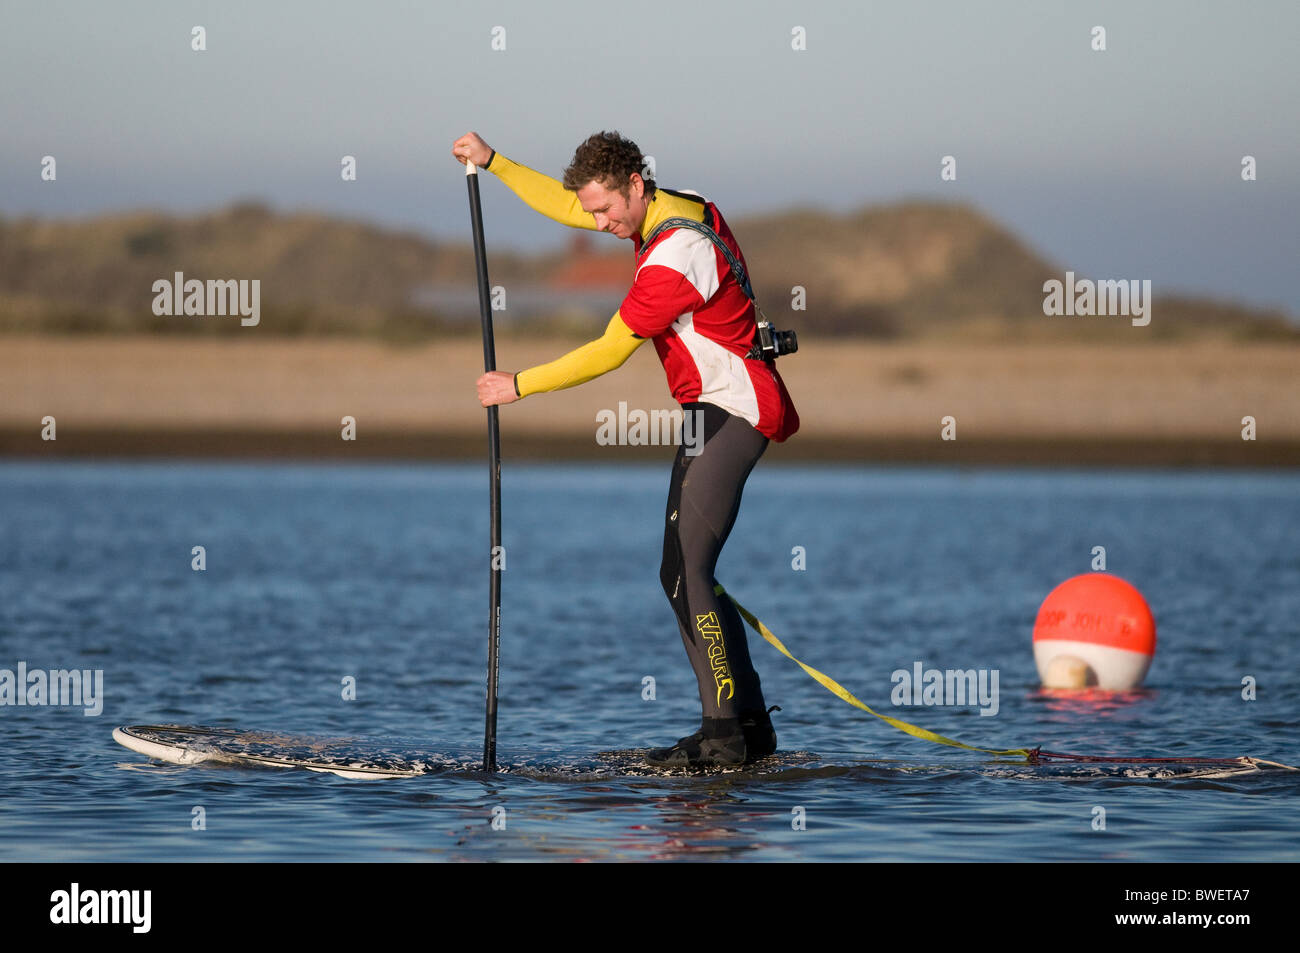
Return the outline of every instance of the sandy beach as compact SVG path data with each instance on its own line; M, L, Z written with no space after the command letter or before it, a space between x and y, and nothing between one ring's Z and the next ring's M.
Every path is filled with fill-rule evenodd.
M778 365L803 419L801 431L789 442L769 448L769 459L1032 464L1238 465L1300 466L1300 347L1273 343L1245 344L1211 341L1123 346L911 343L889 344L824 339L808 341ZM0 337L0 454L11 457L185 454L226 457L481 458L485 415L473 393L482 365L482 346L472 337L407 348L353 338L294 340L250 336L230 339L69 336ZM596 442L597 412L675 408L653 349L644 345L621 369L578 388L532 397L502 409L503 455L508 458L650 459L665 456L664 447L605 447ZM544 362L578 345L579 340L497 339L497 366L510 371ZM344 442L339 435L345 415L357 419L357 440ZM41 420L48 415L57 420L57 441L41 440ZM1242 417L1256 420L1257 440L1242 440ZM956 420L956 440L941 440L942 418Z

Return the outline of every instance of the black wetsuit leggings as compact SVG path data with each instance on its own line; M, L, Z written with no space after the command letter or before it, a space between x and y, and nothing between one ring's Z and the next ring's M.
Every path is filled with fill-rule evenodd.
M742 619L729 598L713 593L715 565L736 518L745 481L769 442L748 422L710 403L684 403L682 411L704 427L691 429L684 419L683 441L675 458L667 504L661 581L678 620L686 650L697 677L704 717L731 718L763 710L765 706L759 677L752 666ZM702 441L698 454L687 453Z

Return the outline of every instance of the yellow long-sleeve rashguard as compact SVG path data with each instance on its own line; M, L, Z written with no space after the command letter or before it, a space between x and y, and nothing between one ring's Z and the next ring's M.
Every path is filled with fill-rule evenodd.
M541 214L572 227L600 230L593 215L582 209L580 201L576 194L565 189L560 181L515 162L494 151L485 168L496 175L528 205Z
M602 336L548 363L524 370L515 375L516 390L520 397L577 386L621 366L646 339L636 336L616 311ZM583 210L576 194L565 189L559 181L508 159L495 151L484 168L494 173L527 204L541 214L572 227L600 230L593 215Z
M558 390L579 385L621 366L627 359L645 340L636 336L616 312L609 323L603 336L576 349L551 362L518 372L515 376L516 391L522 398L534 393Z

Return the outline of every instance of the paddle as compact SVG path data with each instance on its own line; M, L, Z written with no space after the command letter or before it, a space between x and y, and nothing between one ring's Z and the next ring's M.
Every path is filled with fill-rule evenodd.
M496 771L496 729L500 632L501 530L500 453L498 406L487 407L491 504L490 595L489 635L484 752L484 771ZM475 164L467 159L465 163L468 187L482 326L485 373L495 371L495 351L491 315L490 294L477 170Z

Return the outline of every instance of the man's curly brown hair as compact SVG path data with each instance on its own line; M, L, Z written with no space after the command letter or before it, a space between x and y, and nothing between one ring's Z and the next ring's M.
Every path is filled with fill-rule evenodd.
M617 189L626 200L630 197L630 176L634 173L641 175L645 183L645 200L649 200L657 187L646 165L645 157L634 142L621 136L617 131L602 132L591 136L577 148L572 162L564 172L563 187L574 193L594 180L608 189Z

